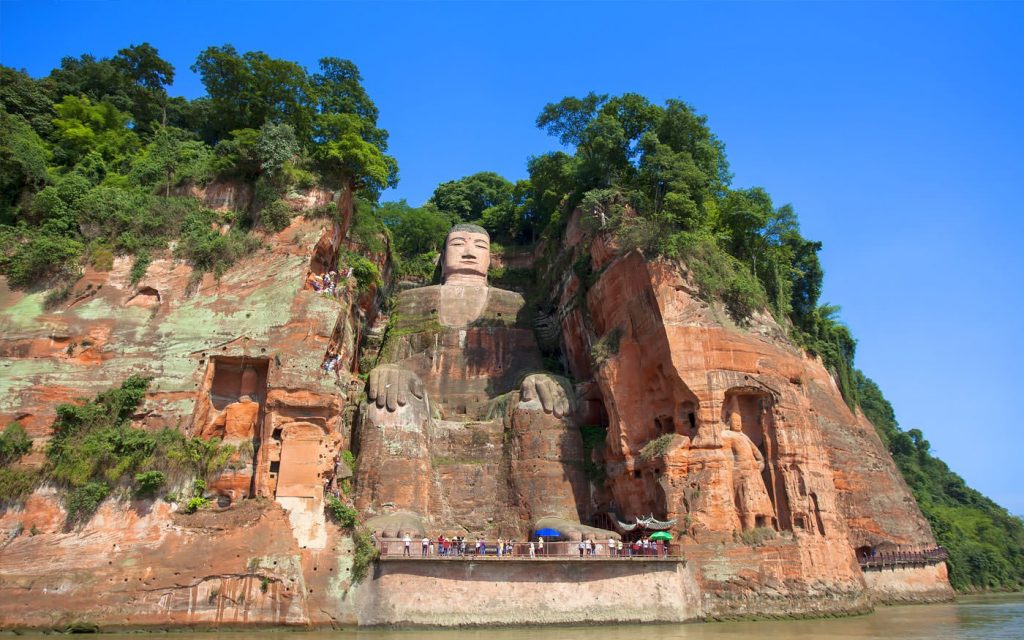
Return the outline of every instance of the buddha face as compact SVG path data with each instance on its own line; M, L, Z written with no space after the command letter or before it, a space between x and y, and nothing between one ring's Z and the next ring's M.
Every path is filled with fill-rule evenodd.
M454 230L446 237L443 267L443 280L446 281L454 275L486 278L490 262L489 245L489 239L486 234L465 230Z

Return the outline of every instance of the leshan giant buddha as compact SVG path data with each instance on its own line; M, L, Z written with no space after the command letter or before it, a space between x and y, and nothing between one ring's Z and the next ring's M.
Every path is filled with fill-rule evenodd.
M377 365L370 373L366 402L362 404L355 436L358 459L356 478L356 505L371 529L386 537L434 532L510 536L524 536L534 527L556 525L569 535L590 530L579 522L589 509L587 482L582 472L583 448L578 427L573 422L573 392L565 379L542 371L542 359L520 294L487 286L490 241L486 230L475 225L461 224L450 229L442 254L442 284L407 290L399 294Z

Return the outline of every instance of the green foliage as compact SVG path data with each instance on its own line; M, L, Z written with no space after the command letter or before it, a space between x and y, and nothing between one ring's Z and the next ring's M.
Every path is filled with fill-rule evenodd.
M350 258L349 263L353 270L353 274L357 281L359 291L362 292L368 291L371 286L380 286L381 279L378 267L372 261L360 256L354 256Z
M932 455L929 444L918 429L903 431L897 423L893 409L876 384L859 371L853 372L863 413L874 424L879 435L888 448L931 526L938 542L949 551L950 582L957 590L964 591L987 589L1018 590L1024 587L1024 522L969 486L941 460Z
M17 422L12 422L6 426L0 436L0 466L6 466L15 462L32 449L32 440L28 436L23 427Z
M130 271L129 275L131 284L134 285L141 281L145 275L151 262L151 257L148 251L142 250L137 254Z
M639 459L646 461L665 455L675 441L677 436L674 434L665 434L650 441L639 451Z
M341 459L345 462L349 469L354 471L356 468L356 458L352 451L348 450L344 450L341 454Z
M352 529L358 525L358 512L353 508L347 505L338 498L332 495L328 495L325 506L328 515L334 522L347 529Z
M189 498L183 508L183 512L187 514L191 514L210 505L210 500L201 496L194 496Z
M19 233L0 229L0 272L6 275L11 285L23 287L39 281L67 277L76 272L78 259L84 251L82 243L73 239L49 233L25 230Z
M255 146L255 153L261 171L271 174L279 173L288 161L301 150L296 136L294 127L286 123L274 124L270 122L265 122L259 131Z
M261 209L259 216L260 225L269 231L274 232L279 232L286 228L291 222L292 218L292 211L283 200L276 200Z
M50 181L47 167L52 155L50 148L24 118L0 109L0 222L14 222L14 211L21 197L24 193L39 189Z
M741 321L757 310L767 307L767 298L761 285L745 265L722 248L709 235L681 232L668 239L668 254L681 259L685 262L702 293L708 300L721 300L734 320Z
M353 539L355 543L355 550L353 560L351 582L355 584L359 583L369 575L370 568L380 555L379 551L374 544L369 533L360 529L353 531Z
M377 254L386 252L387 248L384 242L386 232L384 222L374 204L362 198L356 197L354 203L354 210L350 225L350 236L362 245L368 252Z
M322 58L318 73L310 74L297 63L272 58L261 52L238 53L230 45L203 50L193 68L198 71L209 94L193 101L167 96L166 88L174 79L174 70L149 43L123 48L110 58L64 58L48 77L38 80L0 65L0 270L14 287L28 287L73 275L87 247L99 242L115 253L157 252L178 239L178 256L189 260L201 271L223 272L235 259L257 248L245 230L257 223L272 231L282 230L292 215L278 200L291 188L307 189L319 183L353 192L364 189L372 202L379 190L397 183L397 163L386 154L388 133L376 126L378 111L364 89L356 66L338 58ZM216 175L255 182L258 192L248 218L222 237L212 227L214 215L202 211L196 199L172 197L177 188L206 182Z
M159 471L144 471L136 474L134 479L136 486L136 495L148 497L155 495L158 490L165 485L166 478L165 474Z
M261 578L260 585L260 591L265 594L268 590L270 582L269 578L265 576Z
M94 103L87 98L65 95L62 101L53 106L58 116L53 122L55 129L54 136L56 159L66 166L74 166L90 152L96 152L109 166L118 167L126 164L130 157L139 147L138 137L129 127L130 117L107 102Z
M622 333L621 328L615 327L595 343L591 349L591 359L595 366L599 366L607 360L617 354Z
M130 180L136 184L154 187L166 195L170 195L170 189L182 183L202 183L210 179L213 162L213 152L208 146L196 138L192 133L175 127L159 126L152 140L132 160L129 175Z
M211 271L219 277L229 266L242 257L255 251L259 246L259 240L233 227L228 233L221 234L219 227L219 217L217 213L203 209L190 212L184 222L181 233L181 240L178 246L177 255L187 259L200 271Z
M98 394L95 399L79 404L63 404L58 406L51 439L46 454L45 479L68 490L66 503L70 522L86 520L115 486L127 486L140 495L152 495L163 485L170 474L195 477L193 495L201 499L206 480L222 470L235 449L214 439L189 438L170 428L152 432L131 427L131 418L144 397L150 379L132 375L118 387Z
M99 506L111 492L110 486L102 482L87 482L71 490L65 502L68 522L85 522L95 513Z
M41 479L38 471L24 468L11 468L4 466L0 466L0 505L20 502L33 492L39 484Z

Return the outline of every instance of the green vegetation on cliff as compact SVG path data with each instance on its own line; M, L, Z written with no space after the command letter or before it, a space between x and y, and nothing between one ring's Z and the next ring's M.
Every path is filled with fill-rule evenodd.
M316 186L353 192L375 201L380 190L397 183L397 162L386 154L388 133L377 126L378 111L362 86L358 70L349 60L322 58L314 74L297 64L256 52L239 53L229 45L204 49L191 69L201 76L207 95L191 101L167 95L176 71L150 44L133 45L104 60L88 55L64 58L59 67L40 80L0 65L0 271L16 287L50 284L74 278L84 262L98 269L110 269L114 254L148 255L178 241L176 256L190 261L198 270L218 272L259 245L248 233L256 228L279 232L293 215L282 199L291 192ZM251 202L239 203L240 210L221 214L204 209L195 198L179 195L216 180L228 180L253 187Z
M64 490L68 524L88 520L107 497L120 490L126 496L154 497L169 487L189 483L193 490L193 500L205 501L202 495L206 482L222 470L236 450L233 446L221 444L218 439L205 440L187 437L177 430L166 428L156 431L149 431L131 426L132 417L145 396L150 379L132 375L118 387L100 393L93 399L74 404L66 403L57 407L52 436L46 448L46 460L41 470L30 470L14 464L31 448L31 442L17 423L7 427L0 438L0 502L7 503L21 500L44 481Z

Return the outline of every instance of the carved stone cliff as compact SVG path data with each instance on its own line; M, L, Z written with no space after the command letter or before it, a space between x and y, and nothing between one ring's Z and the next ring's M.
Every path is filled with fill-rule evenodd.
M22 505L0 506L0 532L35 529L0 544L0 627L52 628L83 621L109 627L272 625L321 626L364 623L457 624L531 622L532 590L520 589L501 616L469 609L453 616L446 598L411 601L406 589L463 593L469 575L464 567L388 565L354 588L352 538L324 518L324 496L352 471L354 506L381 537L404 533L525 538L542 522L556 522L575 538L603 529L626 537L639 520L668 523L688 561L685 568L653 571L527 567L489 570L472 578L477 597L507 597L505 580L550 582L565 599L542 616L546 623L595 619L588 603L596 593L657 593L657 612L620 602L621 613L603 620L666 620L759 615L820 614L868 610L874 602L950 598L944 564L876 575L863 573L856 555L872 549L933 547L932 532L870 423L849 409L824 366L789 343L782 328L762 313L741 328L700 296L683 265L621 249L607 236L584 232L574 215L560 245L539 248L533 267L550 289L527 296L493 287L426 287L399 292L388 310L382 293L339 274L333 297L310 288L337 267L339 247L360 250L345 237L347 222L298 219L216 280L169 258L155 260L140 283L129 283L129 261L117 259L111 272L86 271L66 304L46 310L43 292L14 292L0 280L0 426L18 420L36 442L23 464L39 465L57 404L93 395L136 373L155 378L133 423L237 443L243 454L209 487L220 508L186 517L161 500L108 500L84 527L68 529L57 491L43 486ZM359 454L353 471L336 461L347 448ZM388 263L370 255L388 278Z

